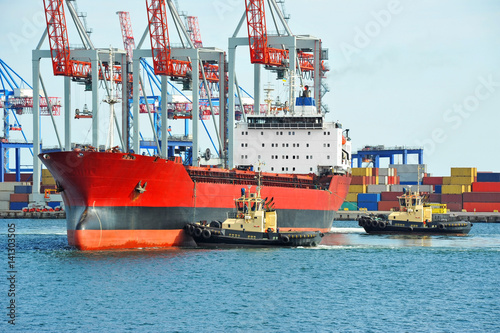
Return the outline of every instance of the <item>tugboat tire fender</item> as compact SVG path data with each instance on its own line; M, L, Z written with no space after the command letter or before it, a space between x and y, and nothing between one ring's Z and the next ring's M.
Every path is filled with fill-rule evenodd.
M200 228L195 228L194 231L194 236L198 237L201 236L202 232L202 229Z
M386 222L382 221L380 221L379 223L378 221L378 226L380 229L384 229L386 226Z
M207 229L203 230L202 234L203 238L208 239L211 237L211 231Z
M439 229L445 229L445 225L442 223L441 222L438 226Z
M282 240L284 243L289 243L290 239L289 236L284 236L283 235Z
M378 223L376 220L372 220L371 223L371 224L373 227L377 227Z

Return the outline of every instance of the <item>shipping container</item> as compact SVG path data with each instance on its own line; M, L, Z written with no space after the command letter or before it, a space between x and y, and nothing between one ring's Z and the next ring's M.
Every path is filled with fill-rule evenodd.
M366 185L350 185L349 189L349 193L366 193Z
M7 182L16 182L16 174L14 173L5 173L4 176L4 181ZM30 173L21 173L20 176L20 181L23 182L28 182L33 180L32 174Z
M400 182L415 182L419 181L419 177L418 173L399 173ZM421 176L420 181L422 178Z
M352 176L371 176L372 174L372 168L352 168L351 170Z
M23 186L17 185L19 186L15 186L14 191L14 193L21 194L32 193L32 186L30 185L21 185Z
M425 177L422 179L422 183L425 185L443 185L443 177Z
M378 202L378 210L381 211L385 211L398 210L400 206L398 201L382 201Z
M463 207L467 212L489 212L500 211L500 202L492 203L494 202L464 202Z
M441 190L442 194L462 194L463 192L467 192L468 187L465 185L442 185L442 186Z
M437 193L441 194L442 192L442 185L434 185L434 192Z
M401 172L406 173L417 173L419 170L421 174L428 172L427 171L427 169L426 164L391 164L390 163L389 168L394 168L397 170L398 176Z
M454 212L458 212L462 211L463 205L462 207L462 203L447 203L447 209L450 211Z
M28 206L28 202L10 202L10 210L21 210L26 207Z
M452 185L451 182L451 177L443 177L443 185Z
M470 167L462 168L456 167L452 167L451 170L451 176L454 177L456 176L461 177L470 177L475 178L477 175L477 168Z
M348 193L346 197L345 201L352 202L357 202L357 199L358 193Z
M367 188L367 193L378 193L390 191L390 186L388 185L382 185L378 184L380 185L368 185Z
M341 210L346 210L346 209L350 211L357 211L358 209L357 202L352 202L344 201L344 202L341 206Z
M491 202L500 202L500 192L471 192L469 193L464 193L463 196L463 202L486 202L484 203Z
M10 194L10 202L25 202L29 201L29 194Z
M470 176L466 177L452 176L451 179L451 185L470 185L477 179L474 177Z
M381 195L381 201L396 201L399 199L396 197L404 195L403 194L403 192L382 192Z
M378 209L378 203L376 202L358 202L358 210L364 208L369 211L377 211Z
M0 191L9 192L13 193L15 189L15 186L26 185L26 183L20 182L0 182Z
M357 199L358 205L358 207L360 202L376 202L380 201L380 194L376 193L359 193Z
M400 185L416 185L414 186L418 185L418 182L416 181L402 181L401 180Z
M0 211L10 210L8 209L10 209L10 201L8 200L0 200Z
M441 194L434 193L430 193L432 194L429 194L429 200L427 201L434 203L440 203L442 202L442 198Z
M462 203L462 194L442 194L441 197L441 203Z
M472 192L500 192L500 182L474 182L472 185Z
M500 173L484 172L478 172L477 177L477 182L500 182Z

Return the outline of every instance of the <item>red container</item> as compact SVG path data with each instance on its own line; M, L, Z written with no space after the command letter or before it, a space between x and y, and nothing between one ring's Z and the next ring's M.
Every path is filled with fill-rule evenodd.
M463 202L500 202L500 192L470 192L468 193L463 193Z
M377 168L373 168L372 171L372 176L379 176L379 169Z
M403 192L381 192L381 201L396 201L398 200L397 196L399 196L403 195Z
M462 203L446 203L447 207L447 209L454 212L458 212L462 211Z
M500 182L474 182L472 185L472 192L500 192Z
M443 183L443 177L425 177L421 180L423 181L423 185L442 185Z
M381 211L389 211L392 209L399 209L400 206L399 205L398 201L382 201L378 202L378 210ZM388 193L387 191L386 193Z
M25 182L34 180L33 179L33 175L30 173L21 173L20 176L20 181ZM16 180L16 174L14 173L5 173L4 176L4 180L7 182L15 182Z
M441 197L442 195L438 193L432 193L430 194L429 195L429 202L434 203L441 203L442 198Z
M448 204L449 203L458 203L462 204L462 194L442 194L441 197L441 202L444 203Z
M55 185L41 185L41 188L40 193L45 193L45 189L55 189L58 187ZM55 192L51 192L52 194Z
M500 202L468 202L464 203L463 208L469 212L475 212L473 211L480 212L492 212L495 210L500 211Z
M28 202L29 200L29 194L10 194L10 202Z
M368 177L362 176L353 176L351 179L351 185L366 185L366 178Z

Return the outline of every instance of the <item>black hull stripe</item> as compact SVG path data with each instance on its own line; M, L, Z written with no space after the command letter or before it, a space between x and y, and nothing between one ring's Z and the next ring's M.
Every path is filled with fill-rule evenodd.
M67 230L172 230L181 229L188 223L204 220L209 221L215 220L224 221L230 208L195 208L189 207L84 207L67 207ZM335 211L307 210L278 210L278 224L282 230L289 228L318 229L331 229Z

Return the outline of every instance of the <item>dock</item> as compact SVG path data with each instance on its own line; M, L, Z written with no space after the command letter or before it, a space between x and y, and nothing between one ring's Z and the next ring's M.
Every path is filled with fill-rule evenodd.
M3 219L66 219L66 211L57 211L35 212L25 212L17 210L4 210L0 212L0 218Z

